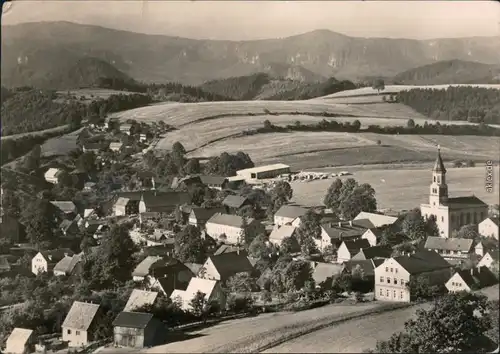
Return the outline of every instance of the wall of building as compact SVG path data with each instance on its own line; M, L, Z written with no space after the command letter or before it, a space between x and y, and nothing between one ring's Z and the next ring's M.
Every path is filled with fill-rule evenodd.
M498 240L499 238L499 227L492 221L488 219L480 223L479 222L478 228L479 234L483 236L490 237L494 238Z
M138 348L143 348L145 345L145 332L148 327L145 329L131 328L115 326L114 329L114 344L127 347Z
M32 272L37 275L38 274L42 272L47 272L48 270L48 266L47 262L41 254L37 254L32 260Z
M65 341L69 342L68 345L70 347L81 347L82 345L86 345L88 342L88 335L87 331L72 329L74 328L63 327L62 330L62 340Z
M459 230L462 226L470 224L478 224L487 217L488 213L488 206L480 207L473 207L465 208L458 210L450 210L450 228L453 232L453 230Z
M217 280L221 281L221 277L217 270L213 264L210 258L209 257L205 263L200 271L199 276L205 279Z
M448 281L445 285L449 292L465 291L469 291L471 290L469 287L457 273L455 273Z
M206 231L208 235L217 240L222 234L225 234L227 238L224 243L237 244L240 240L244 231L240 228L224 225L212 223L206 223Z
M385 301L410 302L410 291L406 285L410 280L410 274L393 259L388 259L381 265L375 269L375 294L374 294L377 300Z
M377 238L375 234L369 229L360 237L363 239L367 239L369 243L372 247L377 245Z
M280 216L276 216L275 214L274 219L275 228L277 226L281 226L286 224L291 223L296 219L287 217Z
M439 236L447 238L451 236L451 230L448 218L449 216L448 207L440 205L421 204L421 213L423 217L427 219L433 214L436 218L436 223L440 232Z

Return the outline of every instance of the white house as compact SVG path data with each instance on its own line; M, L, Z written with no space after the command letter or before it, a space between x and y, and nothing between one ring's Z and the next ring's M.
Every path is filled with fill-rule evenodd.
M275 227L277 227L294 222L298 218L305 215L307 213L307 209L303 207L291 205L283 205L274 215L274 223Z
M475 253L474 241L472 239L452 238L437 237L433 236L428 236L423 249L434 251L441 255L444 259L452 261L462 261L469 258L469 256Z
M285 174L290 173L290 166L283 164L279 163L279 164L268 165L264 166L255 167L237 171L236 174L245 178L246 183L254 183L262 179L269 179L277 177L281 175L281 174Z
M478 224L478 231L480 235L494 238L498 240L499 238L499 220L495 218L490 218L488 217Z
M369 220L373 226L377 228L382 226L394 224L397 220L399 218L395 217L386 215L367 212L360 212L353 220L353 221L362 220Z
M370 246L376 246L378 243L382 235L382 231L379 229L373 228L375 229L367 229L363 235L361 237L362 239L366 239L369 242Z
M292 237L296 235L297 228L291 225L283 225L281 226L273 229L273 230L269 236L269 242L278 246L280 246L283 240L284 239L288 237Z
M119 142L111 142L109 146L109 148L110 150L115 152L120 151L123 145L123 143Z
M35 348L35 336L33 330L29 329L21 328L14 328L7 340L5 349L4 353L9 354L24 354L33 353Z
M178 302L180 306L183 310L188 311L192 309L191 304L190 304L192 300L198 291L205 294L205 298L209 303L214 301L218 303L222 310L225 306L225 296L223 291L220 285L219 281L200 278L194 277L190 281L188 286L186 290L181 290L177 289L173 291L170 297L174 302Z
M86 345L94 340L95 331L98 323L98 314L100 306L97 304L75 301L61 326L62 330L62 340L68 343L68 347L80 347Z
M243 243L244 232L243 223L243 217L235 215L216 213L205 223L206 230L206 234L215 239L221 239L224 243L233 244ZM247 224L246 230L252 234L256 234L260 231L263 231L263 227L260 222L252 218L249 218L245 220Z
M359 239L355 240L351 240L343 241L337 251L337 263L343 263L350 260L354 256L364 249L370 247L368 240L364 239Z
M339 247L343 241L360 239L367 229L356 225L351 221L347 222L327 223L321 224L321 235L320 239L314 239L314 241L318 250L323 251L328 247L331 246Z
M498 268L499 258L499 252L487 251L478 263L477 266L480 267L485 266L489 268L489 269L493 269L496 264Z
M52 271L57 263L65 257L73 255L72 251L68 249L56 249L58 250L44 251L38 252L32 259L31 264L32 272L36 275L45 272L47 273Z
M61 173L62 172L60 169L56 168L49 168L44 175L45 180L50 183L55 184L59 183L58 182L58 177Z
M238 249L236 252L230 252L212 256L209 257L200 269L198 273L198 277L225 282L229 278L234 275L240 273L246 273L250 274L254 269L245 251L240 253Z
M445 285L449 292L467 291L468 292L479 289L496 284L497 280L495 276L490 269L484 266L485 267L480 267L456 271L451 278L447 281Z
M122 216L130 214L128 204L129 206L130 199L128 198L123 197L119 197L116 202L113 206L113 211L115 216Z

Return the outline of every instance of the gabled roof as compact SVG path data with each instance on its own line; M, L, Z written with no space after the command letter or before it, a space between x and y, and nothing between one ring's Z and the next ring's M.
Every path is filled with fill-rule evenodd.
M281 226L273 229L273 230L269 236L269 240L277 240L281 241L285 238L290 237L292 237L297 229L297 228L291 225L283 225Z
M116 202L115 205L116 206L125 206L123 207L127 206L130 200L129 198L119 197Z
M147 327L147 326L153 318L153 314L149 313L133 312L122 311L124 312L119 313L115 320L113 322L113 327L123 327L130 328L143 329Z
M133 311L146 305L153 305L158 295L158 292L146 291L137 289L133 289L131 294L125 306L123 311Z
M420 250L409 256L401 256L393 258L396 262L400 264L403 268L411 274L418 274L451 267L451 265L438 254L433 251Z
M59 226L61 230L62 230L66 232L72 225L76 225L76 224L75 220L70 220L64 219Z
M370 247L368 240L364 239L360 239L356 240L349 240L343 241L343 242L349 251L351 255L353 255L357 254L360 250L361 249L365 249Z
M351 258L354 260L358 260L378 258L390 258L392 252L391 248L384 246L377 245L377 246L368 247L361 250L353 257Z
M68 328L87 331L95 318L100 306L97 304L75 301L72 306L65 319L61 327L64 328Z
M448 250L469 252L473 248L474 240L470 239L458 238L447 238L431 236L428 236L424 246L424 248L428 249L439 250Z
M56 168L50 168L45 172L44 177L47 178L53 178L57 177L57 176L61 171L60 169Z
M489 254L492 259L498 262L500 258L500 254L499 251L487 251L484 255Z
M344 269L345 271L350 272L357 266L359 266L365 275L366 276L374 276L375 274L374 270L384 262L384 259L376 259L358 260L354 260L352 259L348 261L343 263Z
M316 284L320 284L328 279L340 274L342 272L343 266L340 264L328 263L318 262L312 274L312 277Z
M194 216L198 221L206 221L210 219L214 214L219 213L223 213L225 209L221 208L208 208L210 209L198 207L193 207L191 210L190 216Z
M374 224L368 219L359 219L357 220L353 220L353 225L361 227L367 229L374 229L376 228Z
M190 281L188 286L186 290L186 295L190 296L191 299L198 291L199 291L205 294L206 299L208 299L211 295L217 284L217 280L212 280L195 277L193 277Z
M186 192L178 191L158 192L160 191L152 193L143 193L142 198L146 207L155 211L163 211L164 208L169 208L174 207L185 203L189 201L189 194Z
M300 217L306 214L308 210L309 209L307 209L303 207L292 205L283 205L275 214L274 216L283 217L294 219L298 217Z
M22 328L17 327L13 329L6 342L6 352L19 353L24 353L25 349L25 346L32 335L34 330Z
M342 227L337 225L339 224L331 223L321 225L324 232L332 239L341 240L342 238L346 238L361 237L365 233L367 229L363 227L357 226L353 223L352 227L351 225L342 223Z
M397 217L379 214L366 212L361 212L354 218L353 223L357 220L363 219L367 219L376 227L378 227L386 225L391 225L396 222L398 218Z
M460 197L448 198L447 203L446 205L451 209L458 209L470 206L471 207L475 207L482 206L487 207L487 204L475 196L462 196L464 197Z
M177 274L174 275L170 274L166 276L157 278L155 284L159 286L164 292L168 297L175 289L182 290L186 290L190 280L194 275L190 269L186 267L187 271L190 271L188 276L187 273L183 273L182 270Z
M497 283L498 281L493 272L487 267L483 266L484 267L463 270L457 271L458 274L468 286L472 289L478 289L493 285Z
M231 252L229 253L225 253L215 256L209 257L217 271L221 275L221 280L225 280L234 275L238 273L245 272L252 272L253 268L251 264L246 255L242 254L243 253L238 254L235 252Z
M198 274L200 270L203 266L203 264L193 263L184 263L185 266L190 269L193 274L196 275Z
M226 181L227 183L227 178L222 176L216 176L200 175L199 177L202 183L208 185L217 185L222 186Z
M47 261L52 262L57 262L64 258L66 256L71 256L75 253L73 251L67 248L59 248L61 249L49 250L41 251L39 252Z
M241 228L243 223L243 217L236 215L225 214L219 213L215 213L207 222L207 224L215 224L229 226L239 228ZM254 219L252 218L248 218L247 220L247 224L253 223Z
M65 213L77 212L76 211L76 205L71 201L50 201L51 204Z
M481 223L489 220L490 221L494 223L498 228L499 224L499 219L497 218L488 217L481 222Z
M81 262L81 255L75 255L73 256L66 256L57 263L54 267L53 272L58 271L63 272L67 274L70 274L74 269L79 262Z
M162 257L158 256L147 256L143 261L138 264L132 273L132 276L136 276L143 277L149 275L150 269L157 263L161 264L162 265L166 265L166 263L164 262Z
M239 208L243 206L248 200L247 198L239 195L230 195L226 196L222 203L222 204L231 208Z
M216 251L214 254L214 256L216 256L222 254L229 253L233 252L242 254L248 256L247 251L240 247L235 246L231 245L221 245Z

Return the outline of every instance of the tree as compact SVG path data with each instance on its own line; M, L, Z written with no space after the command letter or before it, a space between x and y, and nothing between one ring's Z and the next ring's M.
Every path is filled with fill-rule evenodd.
M191 311L194 315L198 317L202 317L205 314L206 310L207 301L206 298L206 294L198 290L190 302L191 310Z
M279 252L283 255L288 255L295 252L300 249L300 245L299 245L297 240L295 237L291 236L291 237L284 237L281 243Z
M296 234L297 240L301 246L301 250L304 255L309 255L317 251L316 246L314 240L318 240L321 239L321 233L322 231L320 221L320 215L316 213L313 209L309 209L303 217L301 217L301 221L300 225L297 230Z
M282 206L288 203L288 201L292 198L293 194L293 190L288 182L284 181L279 181L270 192L271 199L271 203L270 207L269 214L272 215Z
M267 245L268 240L268 236L264 234L259 234L258 236L253 239L248 248L249 255L252 257L259 259L267 258L269 257L270 249Z
M190 158L184 167L184 170L186 174L199 174L201 171L199 160L195 158Z
M415 128L415 122L414 120L410 118L411 119L408 119L407 123L407 127L411 129Z
M372 212L376 211L377 207L377 202L375 198L375 190L368 184L363 184L352 189L352 193L342 200L340 207L341 214L344 219L351 220L355 218L359 213L363 211L368 212Z
M77 168L82 171L87 173L91 173L95 171L96 163L96 156L93 152L89 151L91 152L85 152L81 155L78 158L76 164Z
M373 83L372 88L375 89L380 93L380 91L385 89L385 84L383 79L376 79Z
M203 263L206 257L206 253L200 230L195 226L191 225L187 225L183 230L175 235L174 244L174 252L177 258L182 262Z
M458 239L459 238L472 239L476 239L478 238L477 225L473 224L469 224L461 227L457 234Z
M334 213L338 213L340 206L340 200L341 192L343 184L341 179L337 178L330 186L328 189L327 193L324 198L324 203L326 207L331 209Z
M21 215L21 207L19 198L16 193L15 193L10 189L3 189L2 200L1 204L4 214L8 216L12 217L16 219Z
M416 246L413 242L409 241L407 242L400 243L398 244L393 246L393 250L391 256L394 257L410 254L411 254L416 251L417 247Z
M33 148L24 158L23 163L23 168L30 172L35 171L40 167L41 161L41 146L37 144Z
M54 231L57 227L57 225L54 218L53 207L47 199L37 199L25 205L27 206L22 210L22 220L26 228L26 232L30 242L41 247L44 243L53 241L54 237Z
M360 130L361 126L361 122L360 121L356 119L352 124L352 126L354 130L355 132L356 130L356 132Z
M263 124L264 124L264 129L269 130L271 130L273 126L269 120L265 120Z
M421 214L420 209L417 208L412 210L406 214L403 220L402 225L402 232L412 240L418 240L423 239L426 235L426 223L424 219Z
M247 273L237 273L229 278L227 283L227 287L231 292L236 293L249 293L255 291L259 288L256 283L256 280Z
M427 235L435 236L439 236L439 229L437 225L437 220L435 215L430 215L425 221L425 231Z

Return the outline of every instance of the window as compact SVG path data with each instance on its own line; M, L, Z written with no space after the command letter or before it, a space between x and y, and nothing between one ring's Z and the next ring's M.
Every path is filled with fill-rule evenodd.
M437 182L437 183L441 183L441 180L439 176L438 175Z
M385 271L388 272L389 270L388 266L387 268L386 266Z
M383 290L384 289L380 288L380 293L379 291L380 296L383 296Z
M67 331L67 334L71 334L71 330L69 328Z
M396 286L397 284L398 283L396 278L395 277L393 281Z
M454 222L455 218L455 217L452 213L451 217L451 221Z
M388 289L387 291L386 289L386 296L389 297L389 293L390 294Z
M76 335L80 335L80 331L76 331Z
M380 278L380 282L383 283L384 279L384 278L382 275Z
M471 219L471 215L469 211L466 215L466 223L469 224L470 224Z
M478 221L477 220L477 214L475 211L473 214L473 222L475 225Z
M433 176L433 182L436 182L436 176Z
M403 299L403 291L401 291L400 294L400 299Z
M441 222L444 222L444 216L441 217Z
M391 273L393 272L393 268L390 269Z
M396 299L396 290L394 290L393 293L393 298Z
M389 285L390 283L390 278L388 277L387 276L386 280Z
M405 284L405 282L402 278L400 284L401 282L401 286L404 286Z

